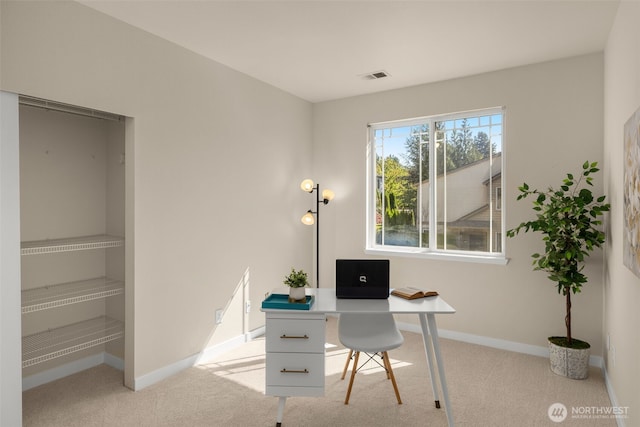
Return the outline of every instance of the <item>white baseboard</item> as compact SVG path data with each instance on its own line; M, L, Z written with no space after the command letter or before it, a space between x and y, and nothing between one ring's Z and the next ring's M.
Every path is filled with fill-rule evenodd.
M30 389L56 380L91 368L102 364L106 364L120 370L124 370L124 364L123 360L107 353L103 352L102 353L90 356L44 371L23 378L22 383L22 390L25 391Z
M185 369L189 368L198 364L205 363L215 357L233 349L260 336L264 335L265 331L265 327L263 326L244 335L240 335L216 345L206 348L201 352L176 362L134 379L134 390L138 391L172 376Z
M548 347L538 346L494 338L453 331L438 329L438 335L443 338L505 350L542 357L549 357L549 352ZM422 333L420 325L402 322L398 322L398 328L409 332ZM603 369L604 363L602 356L590 355L590 365Z
M239 336L203 350L202 352L137 378L134 381L134 390L140 390L167 378L183 370L216 357L258 337L264 335L265 327L263 326L244 335ZM102 364L106 364L116 369L124 371L124 360L104 352L81 359L23 378L22 383L22 390L24 391L91 368Z
M199 355L194 355L171 364L134 379L134 390L137 391L141 390L176 374L183 370L191 367L195 365Z
M124 360L120 358L114 356L108 353L104 353L104 362L105 364L114 368L121 371L124 371Z
M265 326L263 326L250 332L245 335L241 335L211 347L209 347L201 352L198 357L196 364L206 363L210 360L218 356L236 348L241 345L265 334Z
M611 407L620 407L615 393L606 369L606 366L603 365L602 369L604 377L606 387L611 403ZM616 422L618 427L626 427L625 419L621 417L616 417Z

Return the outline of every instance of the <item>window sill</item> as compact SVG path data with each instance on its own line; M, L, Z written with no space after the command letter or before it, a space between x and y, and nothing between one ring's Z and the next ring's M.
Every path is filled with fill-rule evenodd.
M367 248L364 253L370 255L387 256L408 257L415 258L437 260L466 262L486 264L505 265L509 262L509 258L502 256L474 255L436 252L428 252L418 248L403 248L399 249L381 248Z

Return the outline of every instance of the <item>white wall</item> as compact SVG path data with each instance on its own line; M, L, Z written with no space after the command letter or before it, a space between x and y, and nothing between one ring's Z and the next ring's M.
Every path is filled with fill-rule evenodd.
M133 340L133 375L136 379L201 352L205 348L224 339L216 336L215 309L226 307L242 277L250 277L249 298L254 302L247 329L259 328L265 321L258 308L265 293L280 285L290 267L311 269L312 230L301 225L298 217L308 209L308 199L297 185L310 171L311 145L311 104L111 18L75 2L2 2L0 89L130 116L126 135L135 142L127 151L127 165L134 165L128 183L127 210L132 209L135 265L134 280L128 282L128 324L134 321ZM230 313L225 325L234 325L235 314ZM247 326L238 321L237 335Z
M605 121L604 156L606 176L606 190L611 200L612 206L609 227L610 238L606 249L605 268L605 299L604 340L609 334L612 346L605 350L605 363L611 387L618 406L629 406L628 418L625 422L627 426L640 426L640 335L637 330L640 323L640 280L623 263L623 248L622 244L623 228L623 125L640 106L640 22L640 2L621 2L615 22L609 38L605 53Z
M0 426L20 426L22 416L21 407L21 362L20 281L20 235L19 186L14 184L19 178L19 169L17 160L19 156L19 136L17 95L9 93L0 92L0 128L0 301L0 381Z
M314 169L319 177L336 191L336 199L323 212L321 277L334 277L333 259L344 257L363 257L365 241L365 171L367 123L500 106L506 106L505 147L506 166L504 171L506 184L503 194L508 229L533 216L530 201L516 202L517 188L524 180L534 188L559 184L567 171L579 172L585 160L602 161L603 109L603 54L584 56L479 75L471 77L318 104L314 104ZM415 284L435 288L457 311L456 315L439 317L439 327L449 330L544 347L548 336L564 334L564 300L543 272L532 272L530 255L543 248L540 235L527 234L506 241L506 249L510 262L506 266L392 257L391 272L393 284ZM574 297L573 336L590 341L594 355L602 356L602 252L592 256L587 272L590 281L581 294ZM602 191L604 176L596 176L596 191Z

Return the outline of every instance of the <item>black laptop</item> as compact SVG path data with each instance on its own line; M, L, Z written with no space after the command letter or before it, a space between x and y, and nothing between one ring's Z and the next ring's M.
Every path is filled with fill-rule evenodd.
M336 259L336 298L381 299L386 299L389 295L389 287L390 265L389 260L366 259Z

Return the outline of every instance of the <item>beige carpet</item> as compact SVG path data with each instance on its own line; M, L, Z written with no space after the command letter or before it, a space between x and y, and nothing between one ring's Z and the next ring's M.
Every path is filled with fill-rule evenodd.
M23 423L24 427L155 426L275 426L278 398L264 395L264 339L258 339L207 363L190 369L138 392L132 392L122 386L122 373L105 365L23 392ZM533 426L616 426L615 419L602 416L588 418L572 416L573 407L582 412L611 406L600 369L591 368L589 380L579 381L566 379L550 372L547 359L442 339L441 345L449 388L454 421L457 426L518 427ZM397 405L391 384L383 373L372 365L357 375L349 406L342 404L348 383L339 379L347 354L337 341L335 318L327 322L326 381L325 397L320 398L289 398L285 410L283 427L306 426L447 426L445 409L435 409L421 335L404 331L405 345L390 353L403 404ZM567 406L569 416L561 423L551 422L547 410L555 402Z

